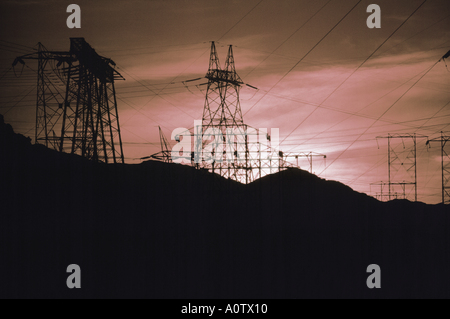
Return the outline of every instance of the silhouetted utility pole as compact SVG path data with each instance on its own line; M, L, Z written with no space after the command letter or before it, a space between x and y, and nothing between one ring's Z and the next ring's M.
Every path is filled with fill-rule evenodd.
M445 136L443 132L441 132L441 137L429 140L426 144L431 146L431 142L439 142L441 147L441 167L442 189L442 204L450 204L450 153L448 149L448 145L450 145L450 136Z
M71 38L70 52L54 51L49 51L40 43L36 52L18 57L14 61L13 66L18 63L25 64L24 59L38 60L38 68L36 110L36 122L35 143L43 144L56 150L77 154L95 161L119 163L124 163L123 152L115 92L114 81L123 78L114 68L115 64L112 60L98 55L92 47L82 38Z

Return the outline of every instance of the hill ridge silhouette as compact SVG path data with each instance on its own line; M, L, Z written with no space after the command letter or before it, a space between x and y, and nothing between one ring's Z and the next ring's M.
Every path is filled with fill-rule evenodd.
M0 298L450 298L450 246L448 206L417 203L401 200L384 203L335 181L328 181L298 169L288 169L245 185L187 166L150 161L139 164L105 164L91 162L79 156L56 152L39 145L32 145L30 139L15 133L0 115L1 257ZM379 264L382 271L382 289L371 290L366 287L366 267L371 264ZM82 272L82 289L71 290L66 287L66 267L71 264L79 264Z

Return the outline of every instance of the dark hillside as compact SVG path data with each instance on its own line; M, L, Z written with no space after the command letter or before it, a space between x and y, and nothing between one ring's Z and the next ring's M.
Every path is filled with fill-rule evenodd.
M450 258L449 207L402 201L383 203L337 182L323 180L302 170L292 169L265 177L247 186L190 167L156 162L145 162L139 165L115 165L95 164L77 156L55 152L38 145L32 145L29 139L15 133L0 117L0 298L312 298L429 298L433 297L450 298ZM371 264L379 264L382 271L382 289L371 290L366 287L366 267ZM82 272L82 289L70 290L66 285L68 264L79 264Z

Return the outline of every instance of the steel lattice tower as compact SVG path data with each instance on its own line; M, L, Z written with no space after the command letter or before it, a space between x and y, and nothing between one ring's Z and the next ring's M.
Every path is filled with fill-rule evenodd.
M298 159L302 157L309 160L310 171L312 172L312 157L327 157L324 155L311 152L305 153L284 153L278 150L274 145L278 145L279 140L278 131L273 129L270 136L266 129L256 129L244 123L239 96L240 90L244 84L254 89L258 89L243 82L236 71L232 47L229 46L228 52L224 68L222 70L214 41L212 42L208 70L205 77L208 81L203 111L202 120L194 124L193 134L188 130L190 134L194 136L194 149L189 160L191 165L199 169L204 169L230 179L247 184L265 175L281 171L289 167L298 167ZM161 143L161 152L140 159L151 159L168 162L168 143ZM198 78L182 82L185 83L202 79ZM204 152L207 148L211 151L207 156ZM292 161L297 160L297 166ZM211 138L215 139L211 144Z
M379 196L382 201L385 197L389 200L396 199L407 199L409 194L407 194L407 187L410 186L414 192L414 200L417 201L417 138L427 138L427 136L419 136L415 134L388 134L388 136L377 137L377 139L382 138L388 140L388 183L383 182L372 184L370 185L378 185L381 189ZM397 139L401 140L403 147L400 151L398 148L398 144L393 143L392 139ZM404 141L405 139L411 139L413 142L413 146L406 148ZM404 178L406 174L407 180L399 181L398 178ZM400 188L401 192L397 192L398 188ZM388 191L384 190L387 185Z
M194 160L193 165L199 168L203 168L227 178L235 180L245 184L249 183L265 175L280 171L289 167L297 167L288 159L297 159L301 157L308 157L312 166L312 157L318 156L326 158L323 154L304 153L296 154L292 153L286 154L271 146L278 145L278 133L269 135L265 129L258 130L244 123L239 96L239 92L244 83L236 72L235 63L232 46L229 47L224 69L221 69L218 55L214 42L212 42L210 54L209 67L205 77L208 81L202 120L202 130L198 133L194 127L194 137L197 146L205 147L209 140L204 139L212 134L208 130L214 129L221 132L224 142L229 148L226 137L230 131L239 137L233 141L231 152L235 155L232 161L227 160L227 155L224 149L221 162L208 163L204 157L197 165ZM244 84L254 89L252 85ZM195 160L195 155L191 158Z
M91 46L82 38L71 38L70 54L76 58L77 63L70 64L67 71L67 85L65 101L63 122L61 136L60 151L64 151L67 146L71 153L76 153L96 161L120 163L124 162L117 107L117 103L115 93L114 80L122 78L111 65L115 65L112 60L99 56Z
M61 52L49 51L39 42L37 52L21 56L16 58L13 63L13 67L18 63L25 65L24 60L37 60L38 67L37 76L36 109L35 136L35 143L44 145L54 149L58 149L59 141L59 133L61 129L61 125L60 121L63 112L64 92L65 85L55 71L57 66L74 62L69 52Z
M205 168L218 173L224 177L247 183L253 180L252 173L249 162L248 136L245 135L248 127L244 124L243 120L242 111L240 106L239 93L241 87L244 83L236 72L232 48L230 44L224 69L221 69L219 59L214 42L212 42L210 55L209 68L205 77L208 81L202 120L202 132L194 132L194 138L198 140L198 145L204 147L206 142L201 137L210 129L219 129L223 136L226 136L227 130L232 129L237 136L243 136L244 140L234 141L232 150L234 155L241 154L245 154L245 159L238 159L235 155L233 160L230 164L226 159L226 155L224 154L222 163L215 163L208 164L202 159L200 167Z
M97 54L93 48L82 38L71 38L70 52L48 51L41 43L37 53L33 53L16 58L13 65L19 62L24 64L23 60L28 59L38 60L38 68L35 143L43 144L56 150L77 154L92 160L108 163L123 163L124 160L115 92L114 81L123 78L112 66L116 66L113 61Z
M151 159L161 161L167 163L172 163L171 151L169 146L170 144L164 134L160 126L159 129L159 133L160 141L161 151L150 156L147 156L140 159L142 160L147 159Z
M206 77L208 80L207 90L202 120L202 124L204 131L210 127L238 127L244 124L239 98L239 91L242 84L244 84L236 72L234 58L231 44L229 48L224 70L221 69L214 41L212 42L211 49L209 67Z
M447 146L450 145L450 136L446 136L442 131L441 133L441 137L437 138L427 141L427 146L432 142L439 142L441 149L441 165L442 185L441 183L442 191L442 204L450 204L450 151Z

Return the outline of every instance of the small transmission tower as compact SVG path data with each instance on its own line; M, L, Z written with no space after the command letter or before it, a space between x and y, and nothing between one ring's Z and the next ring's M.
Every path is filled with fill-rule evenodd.
M414 201L417 201L417 138L429 138L426 136L419 136L415 134L388 134L388 136L377 137L377 139L388 139L388 183L382 182L370 185L379 185L381 189L379 196L380 200L407 199L410 192L414 191ZM411 139L413 143L412 147L406 147L405 140ZM392 140L401 140L401 144L395 143ZM404 178L408 178L401 181L397 180L400 178Z
M441 137L433 139L427 141L427 146L432 142L439 142L441 147L441 164L442 186L442 204L450 204L450 151L447 146L450 145L450 136L446 136L442 131L441 133Z
M161 151L150 156L148 156L140 158L141 160L150 159L160 161L167 163L172 163L172 161L170 145L160 126L159 127L159 131L160 141Z

